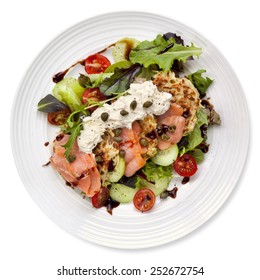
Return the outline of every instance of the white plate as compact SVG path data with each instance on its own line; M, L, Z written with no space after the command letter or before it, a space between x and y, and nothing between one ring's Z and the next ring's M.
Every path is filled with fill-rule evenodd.
M246 158L249 139L249 122L246 101L239 82L230 66L220 52L204 37L192 29L171 19L152 14L132 12L122 12L102 15L82 22L70 28L55 39L42 51L29 68L22 81L16 96L12 112L12 129L11 133L13 152L17 167L24 184L32 197L45 213L56 223L69 232L86 240L106 246L129 249L151 247L167 243L177 239L189 233L207 221L223 204L237 183ZM188 70L192 71L200 68L207 69L208 75L214 78L214 83L208 92L212 102L222 118L222 125L211 128L209 134L210 150L203 164L199 166L199 170L188 185L180 185L177 199L168 199L157 203L152 211L145 214L135 211L132 205L123 205L115 209L112 217L103 209L95 210L88 200L83 200L77 193L67 186L57 173L50 167L41 167L49 159L51 152L51 145L44 147L46 141L52 141L54 132L47 123L45 114L38 112L36 108L38 101L52 90L53 84L51 79L53 74L66 68L76 61L100 50L110 44L123 37L132 37L140 39L153 39L158 33L175 32L183 37L186 42L192 42L203 48L203 53L199 61L192 61Z

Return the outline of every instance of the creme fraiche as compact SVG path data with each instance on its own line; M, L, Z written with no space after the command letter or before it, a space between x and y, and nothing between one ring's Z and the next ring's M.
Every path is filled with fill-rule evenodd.
M101 107L95 110L92 115L83 119L83 128L77 140L78 144L80 150L87 153L92 153L92 151L102 139L101 137L107 129L114 129L126 127L127 128L131 128L133 122L137 120L142 120L148 115L163 115L169 108L172 95L166 92L160 92L154 84L150 81L146 81L142 83L131 83L130 88L124 96L119 97L116 101L111 104L106 103Z

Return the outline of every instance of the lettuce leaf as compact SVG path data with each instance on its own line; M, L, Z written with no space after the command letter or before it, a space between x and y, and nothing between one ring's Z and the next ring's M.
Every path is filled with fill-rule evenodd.
M193 130L187 136L188 144L184 147L181 148L180 155L182 155L185 153L194 149L200 144L202 143L204 139L201 134L201 130L200 127L205 124L206 125L208 125L208 121L207 116L203 110L204 109L200 109L197 113L197 117L198 119L196 124Z
M197 115L197 125L200 127L205 124L208 125L208 119L207 115L203 109L199 109L201 110L198 110Z
M158 180L158 179L167 178L171 178L172 176L172 165L168 166L161 166L157 165L151 161L147 161L146 165L142 168L142 171L145 175L148 181L154 182Z
M157 35L156 39L152 41L146 41L148 40L142 42L135 48L130 52L129 58L132 63L138 63L144 66L144 67L148 67L153 64L157 64L162 69L166 71L170 70L175 60L184 62L193 55L198 57L202 53L202 49L194 46L192 43L191 46L185 46L176 43L174 38L171 37L166 41L162 35Z
M197 164L199 164L203 162L204 158L204 153L199 149L196 148L192 150L187 153L190 154L195 159Z
M156 73L159 69L157 65L150 65L148 68L144 67L143 66L141 71L137 76L137 78L142 78L146 80L151 80L151 79Z
M70 77L66 78L65 78L56 84L53 89L53 96L62 102L69 106L69 107L72 112L78 109L79 106L82 105L81 100L82 95L85 90L85 88L80 85L77 79Z
M198 90L200 94L200 98L202 98L206 96L206 92L208 88L211 84L214 81L208 77L202 77L202 74L206 72L206 70L202 69L199 70L189 75L188 74L188 78Z

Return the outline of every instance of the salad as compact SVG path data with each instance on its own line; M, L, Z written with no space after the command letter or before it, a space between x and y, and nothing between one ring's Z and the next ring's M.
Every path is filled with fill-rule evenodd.
M108 212L112 215L112 209L122 203L132 203L137 210L145 212L153 208L157 199L176 198L178 187L168 187L174 177L183 177L182 184L187 183L194 174L199 170L198 166L203 160L209 148L207 142L207 129L214 124L220 124L220 117L207 97L206 93L213 80L205 75L206 70L200 69L193 73L186 73L186 64L194 64L202 53L202 49L192 43L188 46L179 35L170 32L162 35L158 34L154 40L139 41L133 38L123 38L97 53L91 55L53 76L54 87L52 93L47 95L38 102L38 110L47 114L48 123L59 127L59 132L53 142L53 151L48 163L59 173L68 185L79 190L84 198L90 198L93 206L97 208L106 207ZM82 70L77 77L69 76L70 69L78 65L82 65Z

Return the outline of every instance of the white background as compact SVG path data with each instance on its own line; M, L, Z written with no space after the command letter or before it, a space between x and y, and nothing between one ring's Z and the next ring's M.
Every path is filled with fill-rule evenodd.
M259 85L260 43L259 35L260 17L256 1L196 1L182 0L144 1L137 0L125 1L76 1L30 1L9 1L1 4L0 28L1 32L0 56L1 98L1 178L0 213L1 217L0 242L1 266L0 275L1 279L92 279L91 277L67 277L57 276L57 269L63 265L72 268L76 266L87 267L109 267L113 265L120 267L148 269L152 266L204 266L205 273L204 277L175 277L181 279L259 279L258 273L260 242L259 215L260 211L259 156ZM232 65L242 84L248 101L251 123L251 140L249 153L243 173L235 190L222 209L206 224L191 234L173 243L153 249L127 251L104 248L81 240L69 234L57 226L44 215L28 194L19 177L13 159L10 144L10 111L20 80L34 58L50 40L70 26L89 17L103 13L124 10L147 11L170 17L196 29L216 45ZM93 277L93 279L111 279L113 277ZM147 279L153 278L146 275L135 279ZM174 277L164 276L161 279L170 279ZM129 277L124 279L134 279Z

